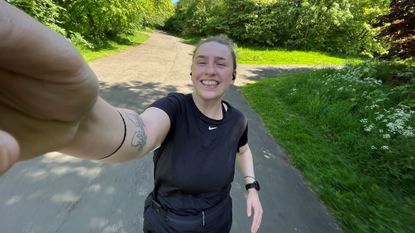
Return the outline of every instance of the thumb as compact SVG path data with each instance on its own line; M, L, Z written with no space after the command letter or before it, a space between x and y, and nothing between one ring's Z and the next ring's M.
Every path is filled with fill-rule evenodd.
M251 217L252 212L252 208L249 202L248 201L247 208L247 216L250 217Z
M18 159L19 155L19 146L15 138L6 132L1 130L0 131L0 175L7 171Z

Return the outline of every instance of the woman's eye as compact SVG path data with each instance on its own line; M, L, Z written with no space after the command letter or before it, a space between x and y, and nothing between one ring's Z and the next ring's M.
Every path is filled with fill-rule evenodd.
M220 63L216 65L218 65L218 66L222 67L226 66L226 64Z

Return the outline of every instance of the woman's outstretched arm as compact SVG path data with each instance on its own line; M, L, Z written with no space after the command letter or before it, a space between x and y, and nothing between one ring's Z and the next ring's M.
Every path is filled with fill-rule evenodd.
M120 145L125 133L124 142L115 154L103 160L114 162L122 161L137 157L158 145L167 133L170 123L167 114L160 110L151 108L140 115L129 110L117 109L106 102L98 96L98 83L95 74L69 40L38 22L27 14L4 1L0 1L0 174L10 168L13 163L19 160L29 159L51 151L63 151L78 157L89 159L100 159L113 153ZM144 128L145 137L140 137L145 141L135 141L142 144L141 150L134 147L128 147L125 142L136 140L135 133ZM125 127L119 111L125 119ZM127 117L134 115L131 119Z

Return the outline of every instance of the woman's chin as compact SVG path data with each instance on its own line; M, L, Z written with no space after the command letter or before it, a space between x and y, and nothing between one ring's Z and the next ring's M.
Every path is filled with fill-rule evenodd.
M216 91L198 91L200 92L196 92L197 96L201 99L208 101L221 99L223 95L223 93L220 93Z

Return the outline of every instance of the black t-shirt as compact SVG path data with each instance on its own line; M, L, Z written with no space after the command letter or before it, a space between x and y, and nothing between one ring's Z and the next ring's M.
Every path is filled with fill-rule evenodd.
M247 121L243 114L224 100L222 105L226 105L227 107L222 106L223 119L219 120L208 118L200 112L194 102L191 94L172 93L167 96L154 102L150 107L156 107L166 112L170 118L171 124L170 130L163 143L154 153L154 162L155 166L154 177L157 190L157 198L160 203L177 213L186 214L192 214L211 207L215 205L229 194L234 175L236 154L239 148L247 143Z

